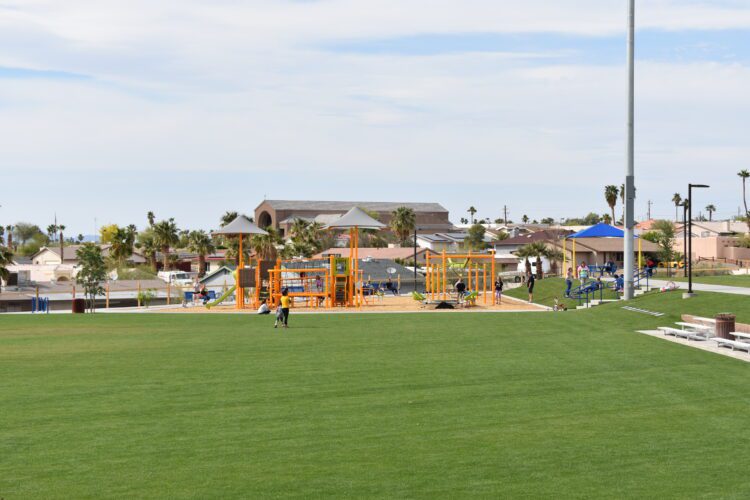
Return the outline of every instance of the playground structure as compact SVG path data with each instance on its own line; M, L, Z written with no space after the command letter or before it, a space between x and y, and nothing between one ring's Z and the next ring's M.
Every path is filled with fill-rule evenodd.
M495 258L494 251L488 254L484 253L449 254L444 251L438 256L427 254L425 266L426 272L426 296L431 301L449 301L453 284L460 278L465 281L467 294L476 293L477 299L481 299L484 304L494 301L494 280L496 275Z

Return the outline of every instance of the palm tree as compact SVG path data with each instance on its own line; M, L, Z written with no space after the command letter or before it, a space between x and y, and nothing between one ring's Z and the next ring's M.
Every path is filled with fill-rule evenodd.
M154 227L150 227L138 234L138 241L135 246L140 249L142 253L149 261L153 272L156 273L157 269L156 255L158 248L154 234Z
M471 205L467 211L470 215L470 222L473 226L474 222L474 216L477 212L477 209L474 207L472 206Z
M155 215L153 211L149 211L147 214L147 219L150 227L153 227L155 220Z
M11 264L13 255L11 251L7 248L3 246L0 246L0 279L8 281L9 276L9 272L6 267Z
M53 242L54 241L57 233L57 225L53 224L49 224L46 229L49 242Z
M679 222L678 213L678 208L682 202L682 198L680 194L679 193L675 193L672 198L672 202L674 203L675 207L675 222Z
M522 220L523 223L526 224L529 222L529 217L527 215L523 215Z
M416 215L413 209L405 207L400 207L391 213L390 227L398 236L401 243L406 242L410 235L415 231L416 225Z
M272 227L269 227L264 230L269 234L265 235L260 234L252 236L250 242L253 249L260 260L276 260L278 253L276 246L282 243L282 239L278 230Z
M66 228L67 227L63 225L57 225L57 229L59 233L59 245L60 251L61 261L64 261L64 232Z
M460 223L464 225L468 224L469 222L469 220L463 217L460 219Z
M526 264L527 272L531 272L531 265L529 259L531 257L536 257L535 267L536 265L536 276L539 280L543 278L543 271L541 258L552 254L543 241L538 241L523 246L515 252L515 255L526 259Z
M743 200L745 212L745 220L750 230L750 212L748 208L746 193L746 181L750 176L750 172L746 169L739 172L738 175L742 180L743 194Z
M156 246L163 252L163 260L164 270L169 269L169 256L170 248L178 244L179 240L179 231L173 218L160 221L153 226Z
M709 204L709 205L705 207L705 209L709 214L709 221L712 221L712 214L716 211L716 207L712 204Z
M223 227L230 223L234 220L239 216L238 212L234 211L226 211L221 217L221 224L220 222L221 227Z
M196 231L190 231L188 239L188 249L189 251L197 254L199 258L199 276L201 277L205 275L206 271L206 256L213 253L215 249L213 242L208 234L202 230L198 230Z
M610 215L611 214L604 214L602 218L605 224L612 224L612 219Z
M611 220L615 222L615 209L620 191L618 187L614 185L606 185L604 192L605 199L610 208L611 212Z
M6 239L7 241L7 248L8 248L12 251L14 250L13 245L13 233L15 229L15 226L11 225L7 225L6 227L7 235Z
M126 228L117 228L112 235L110 250L110 255L115 262L118 268L123 266L127 260L133 253L133 248L136 236L135 227L131 225Z

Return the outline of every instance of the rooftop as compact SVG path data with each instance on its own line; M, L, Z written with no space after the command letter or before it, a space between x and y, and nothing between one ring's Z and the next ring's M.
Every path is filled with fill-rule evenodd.
M401 207L405 207L410 208L416 212L448 212L448 210L438 203L404 202L379 202L357 201L325 201L303 200L264 200L263 203L267 203L277 210L326 211L340 211L344 213L348 211L355 206L366 210L380 212L391 212Z

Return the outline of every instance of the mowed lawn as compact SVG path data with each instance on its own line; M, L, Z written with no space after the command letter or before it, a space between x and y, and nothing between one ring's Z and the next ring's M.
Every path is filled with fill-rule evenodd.
M270 318L247 315L172 315L2 316L0 328L0 498L172 498L359 497L421 498L500 497L687 498L750 497L750 433L745 431L750 408L750 364L634 333L635 329L674 322L681 307L702 315L731 310L750 322L749 298L705 293L687 302L674 293L640 298L638 305L670 314L663 319L626 311L617 303L586 311L498 314L445 313L376 315L293 315L289 331L273 330Z

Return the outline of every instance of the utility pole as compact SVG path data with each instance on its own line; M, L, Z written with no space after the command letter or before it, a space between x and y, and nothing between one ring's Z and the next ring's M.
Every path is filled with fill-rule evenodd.
M634 177L634 129L635 69L634 57L635 43L635 0L629 0L627 50L628 74L628 98L627 127L628 131L626 173L625 182L625 209L624 260L624 270L625 278L623 299L627 301L634 299L634 204L635 200Z
M504 222L507 226L508 222L508 214L507 205L504 205Z
M651 209L653 202L650 200L648 200L648 206L647 219L650 220L651 220Z

